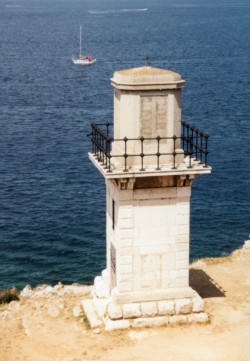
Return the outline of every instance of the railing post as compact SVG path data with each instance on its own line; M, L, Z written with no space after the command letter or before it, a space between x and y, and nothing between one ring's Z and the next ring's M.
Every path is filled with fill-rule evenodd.
M173 137L173 142L174 152L172 153L173 157L173 165L172 169L176 169L176 141L177 137L175 134Z
M141 145L141 155L140 153L141 161L141 167L140 171L145 171L143 161L144 155L145 157L143 144L144 140L144 137L142 136L140 137Z
M199 135L199 131L196 127L195 132L195 160L197 160L198 156L198 145Z
M208 149L208 140L209 136L206 134L204 135L205 139L205 152L204 150L205 155L204 168L208 167L207 163Z
M124 137L124 148L125 146L124 152L125 150L124 156L124 160L125 166L123 172L128 172L127 165L127 160L128 156L127 151L127 144L128 138L126 137Z
M111 155L109 152L108 157L108 171L106 172L111 173L112 173L111 166Z
M157 154L156 152L157 158L157 166L156 170L161 170L159 163L160 165L160 154L161 156L160 151L160 143L161 137L159 136L157 136Z
M199 164L202 164L203 162L203 135L201 132L200 137L201 137L200 144L200 159Z
M182 148L184 151L185 153L185 146L186 134L185 134L187 129L186 124L187 123L183 121L182 124Z

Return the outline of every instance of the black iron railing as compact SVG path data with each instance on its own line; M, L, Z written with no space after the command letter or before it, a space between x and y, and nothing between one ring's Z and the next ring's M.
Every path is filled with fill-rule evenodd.
M172 169L176 169L177 165L176 160L179 153L179 149L182 147L185 157L189 157L189 163L188 168L192 168L192 159L203 165L203 167L207 167L208 149L208 135L187 123L182 121L182 132L180 137L175 136L171 137L162 137L158 136L154 138L143 137L135 138L129 138L125 137L121 139L115 139L111 136L113 124L109 122L99 124L91 123L92 130L91 134L92 152L107 171L112 173L111 158L122 158L124 166L123 171L128 173L128 158L135 157L140 158L140 171L145 171L144 164L144 157L155 157L156 170L161 170L161 160L163 156L172 156ZM118 143L122 146L118 147L124 151L118 154L111 154L112 144ZM134 154L129 153L129 146L132 142L136 142L140 150ZM153 144L156 151L152 153L145 152L145 144L149 143ZM165 147L167 143L169 147ZM171 152L166 150L171 149ZM169 145L171 141L171 147Z
M204 164L204 167L207 167L208 153L208 141L209 135L198 129L190 125L189 123L182 121L182 145L184 152L184 154L194 158L194 159L199 161L200 164Z

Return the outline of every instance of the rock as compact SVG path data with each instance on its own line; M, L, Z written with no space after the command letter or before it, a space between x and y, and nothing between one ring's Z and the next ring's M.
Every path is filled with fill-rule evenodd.
M206 266L206 265L205 261L201 260L199 260L195 261L192 265L191 264L192 268L201 268Z
M73 316L77 318L79 317L82 311L81 307L78 305L76 305L73 309L72 313L73 311Z
M33 292L33 291L30 285L26 285L22 291L21 292L19 296L20 300L22 298L30 298L32 296Z
M80 294L87 295L91 293L93 286L85 286L73 284L74 285L65 285L64 288L64 292L67 293Z
M127 304L123 305L123 317L126 319L132 318L141 317L141 313L140 304L138 303L134 303L130 304Z
M92 301L96 312L99 318L102 319L105 315L107 312L108 304L112 301L111 298L98 299L95 295Z
M49 305L47 309L47 311L48 315L54 318L58 317L60 313L60 311L57 306L53 305Z
M127 320L120 320L114 321L109 319L106 324L105 326L105 330L108 331L110 331L122 329L126 329L130 328L130 322Z
M133 320L132 325L133 328L150 327L159 327L167 325L169 322L169 318L166 316L162 316L160 317L154 317L142 318L138 318Z
M188 320L187 321L187 316L183 315L173 315L175 316L170 316L169 319L169 323L173 325L176 324L186 324Z
M97 328L93 330L93 334L100 334L101 332L102 331L98 328Z
M109 273L107 269L104 269L102 272L102 278L104 281L108 283L109 281Z
M110 292L108 287L106 283L103 281L102 277L98 276L97 276L94 281L94 289L95 295L99 298L108 298L110 296Z
M178 315L184 314L182 315L192 313L192 303L191 299L178 299L177 301L176 299L175 306L176 314Z
M110 303L108 306L108 313L109 317L113 320L117 320L122 318L123 317L123 313L122 306L120 305L118 305L114 303Z
M29 319L28 321L27 317L23 317L22 320L22 325L24 329L25 334L28 336L32 335L31 334L31 331L29 327Z
M187 315L188 324L189 323L205 323L209 322L209 319L207 314L203 312L201 313L199 313Z
M145 317L152 317L156 316L158 312L157 303L155 302L145 302L141 303L141 308L142 316Z
M205 323L209 322L209 319L207 314L203 312L204 313L198 313L194 315L195 317L195 322L200 323Z
M202 298L198 295L193 298L193 312L203 312L204 310L204 302Z
M57 306L61 311L64 310L65 305L64 304L63 302L59 302L58 301Z
M91 299L86 299L82 301L82 306L87 319L89 323L91 328L96 328L102 324L102 322L98 317L95 311L93 303Z
M174 301L170 301L172 300L168 301L159 301L158 304L158 314L161 315L173 315L175 312L175 306Z
M246 250L250 250L250 240L248 240L244 242L243 249Z
M44 289L44 294L48 294L55 293L55 291L53 287L51 286L46 286Z

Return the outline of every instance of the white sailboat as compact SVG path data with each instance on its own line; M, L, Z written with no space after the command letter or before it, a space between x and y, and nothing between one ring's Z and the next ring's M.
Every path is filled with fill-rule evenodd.
M79 58L75 58L73 55L72 59L73 63L77 65L90 65L96 62L96 59L94 58L90 55L83 56L82 53L82 26L80 26L80 47Z

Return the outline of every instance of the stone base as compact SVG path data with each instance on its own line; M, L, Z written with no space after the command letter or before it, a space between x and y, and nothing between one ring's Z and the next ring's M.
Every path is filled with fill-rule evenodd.
M121 319L123 320L117 320L115 321L108 318L105 324L105 330L110 331L122 329L133 328L157 327L172 325L180 325L190 323L208 323L208 318L207 314L203 312L203 313L184 315L163 316L143 318L137 318L129 320Z
M208 317L204 310L204 301L194 290L189 287L186 289L187 293L185 298L185 290L180 288L179 297L178 298L176 290L170 290L169 295L166 299L151 301L132 302L120 303L116 299L109 295L109 291L104 282L103 287L101 276L95 280L95 286L93 290L93 296L92 300L84 300L83 305L84 311L89 321L92 328L98 327L101 323L105 326L106 331L121 329L147 327L155 327L180 324L203 323L208 323Z

